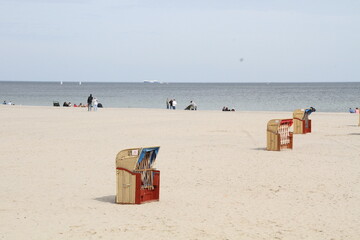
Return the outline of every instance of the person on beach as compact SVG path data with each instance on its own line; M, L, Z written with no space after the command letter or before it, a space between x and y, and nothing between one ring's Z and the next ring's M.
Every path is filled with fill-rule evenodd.
M170 107L169 99L167 97L166 102L166 106L168 110Z
M169 109L172 109L173 107L173 99L170 99L169 104Z
M197 110L197 106L195 102L191 101L190 102L190 106L191 104L190 110Z
M190 100L190 104L183 110L197 110L197 106L195 102L191 101Z
M6 105L7 104L5 100L4 100L3 104Z
M177 103L175 99L173 99L172 102L172 107L175 111Z
M94 108L94 111L97 111L98 105L98 101L96 97L94 97L92 101L92 104Z
M359 108L356 108L355 111L355 113L359 114Z
M88 107L88 111L91 111L93 98L92 95L91 93L87 100Z
M349 113L356 113L354 112L356 111L351 108L349 108Z

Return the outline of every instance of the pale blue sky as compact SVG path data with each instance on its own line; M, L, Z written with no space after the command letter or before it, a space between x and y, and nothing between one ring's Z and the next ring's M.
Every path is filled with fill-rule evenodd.
M302 1L268 0L188 0L60 0L0 0L0 80L53 81L141 82L148 79L169 82L295 82L360 81L360 1L306 0Z

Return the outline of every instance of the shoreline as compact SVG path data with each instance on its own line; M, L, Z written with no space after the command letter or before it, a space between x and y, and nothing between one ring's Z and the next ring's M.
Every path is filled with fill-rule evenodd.
M265 111L260 111L256 110L250 111L240 111L242 110L231 111L213 110L201 110L192 111L188 110L180 109L173 110L164 108L137 108L133 107L125 108L107 107L103 107L105 108L98 108L98 111L115 110L152 110L156 111L157 110L164 110L174 112L184 111L187 112L228 112L237 113L235 112L242 113L291 113L291 115L293 111L271 111L273 110ZM4 107L4 108L8 107L23 108L21 107L28 108L36 108L53 109L51 108L58 109L83 109L87 111L87 107L62 107L64 106L57 107L51 106L29 105L0 105L0 107ZM316 112L311 115L318 114L343 114L358 115L357 113L341 112L322 112L317 110ZM295 108L294 111L296 110Z

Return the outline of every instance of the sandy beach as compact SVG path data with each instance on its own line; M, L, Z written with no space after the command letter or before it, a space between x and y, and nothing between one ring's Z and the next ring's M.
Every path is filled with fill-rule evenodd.
M1 138L0 171L0 239L158 239L283 239L356 240L360 238L360 138L359 115L346 113L330 113L316 112L312 114L312 133L304 135L294 135L294 149L278 152L266 151L266 124L272 118L292 118L292 112L248 112L192 111L157 109L100 109L96 112L89 112L84 108L68 108L17 106L0 106ZM126 148L161 145L155 168L161 171L160 201L138 205L121 205L113 203L116 192L115 157L119 151Z

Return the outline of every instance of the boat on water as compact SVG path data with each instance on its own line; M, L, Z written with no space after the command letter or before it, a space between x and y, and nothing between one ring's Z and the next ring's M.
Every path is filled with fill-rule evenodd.
M156 83L160 84L163 83L157 80L144 80L144 83Z

